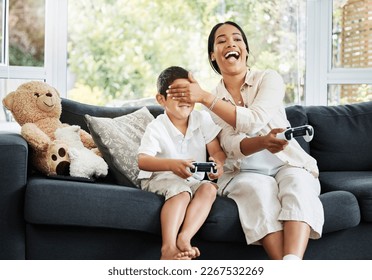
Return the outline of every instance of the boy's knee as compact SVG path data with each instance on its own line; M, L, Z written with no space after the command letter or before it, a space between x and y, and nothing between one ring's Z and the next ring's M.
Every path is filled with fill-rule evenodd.
M179 191L179 192L167 195L166 198L166 200L191 200L191 193L187 191Z
M217 194L217 188L214 184L210 183L204 183L198 188L197 192L199 192L199 194L207 197L209 196L213 198L215 198Z

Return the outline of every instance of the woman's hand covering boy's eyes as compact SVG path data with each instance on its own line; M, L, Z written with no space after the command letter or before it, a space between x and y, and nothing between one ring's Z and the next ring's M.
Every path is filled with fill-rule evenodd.
M178 100L191 101L189 100L190 94L189 83L175 83L170 86L169 87L167 91L167 97Z
M167 91L167 96L172 99L185 101L194 103L201 102L202 102L205 91L202 90L198 83L193 77L193 76L190 71L189 74L189 82L191 83L176 83L170 86Z

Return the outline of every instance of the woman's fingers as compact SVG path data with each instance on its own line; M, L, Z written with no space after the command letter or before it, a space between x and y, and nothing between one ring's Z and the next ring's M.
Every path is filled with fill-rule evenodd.
M188 100L190 96L189 89L185 87L180 87L174 88L173 86L167 90L167 94L170 98L174 99L178 99L186 101Z

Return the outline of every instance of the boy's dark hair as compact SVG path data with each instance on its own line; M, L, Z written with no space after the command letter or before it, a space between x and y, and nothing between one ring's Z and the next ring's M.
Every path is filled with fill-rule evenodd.
M185 69L181 67L177 66L171 66L162 71L159 76L157 80L157 88L158 92L166 98L167 98L167 94L166 91L168 88L175 80L180 79L188 79L188 71Z

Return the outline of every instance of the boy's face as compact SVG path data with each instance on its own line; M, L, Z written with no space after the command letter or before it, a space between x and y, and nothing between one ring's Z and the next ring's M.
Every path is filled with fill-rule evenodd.
M183 120L188 119L189 116L193 110L196 103L192 103L183 101L175 100L171 98L167 97L166 99L162 94L157 94L156 98L157 98L158 103L163 106L168 116L171 120L171 121L176 120ZM180 84L190 83L187 79L176 79L171 85Z

